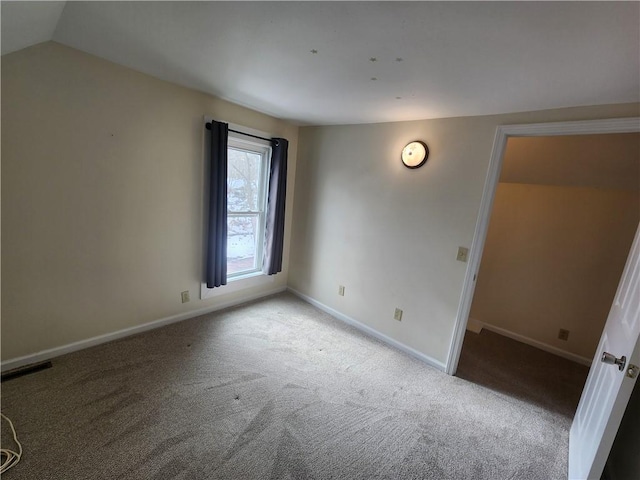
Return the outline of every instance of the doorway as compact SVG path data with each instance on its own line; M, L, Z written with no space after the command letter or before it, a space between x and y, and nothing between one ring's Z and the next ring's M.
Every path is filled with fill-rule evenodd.
M629 118L565 123L505 126L498 127L497 131L473 240L455 328L447 359L446 372L452 375L456 372L476 286L476 281L485 244L490 218L502 167L503 159L507 142L510 137L527 137L624 133L640 132L640 118ZM620 388L620 380L623 376L617 376L616 386L607 391L608 399L607 405L600 407L599 422L598 426L586 425L590 430L582 431L583 424L577 430L575 420L571 428L570 443L577 444L588 435L593 447L589 452L589 456L583 455L574 448L569 452L570 472L597 470L603 466L611 446L611 433L615 434L620 422L618 412L626 406L630 396L629 385L636 382L626 382L624 388ZM640 267L638 260L638 234L636 238L623 274L621 285L625 285L624 292L628 291L628 285L637 284ZM619 303L618 294L612 309L622 318L629 318L633 303ZM599 392L590 375L584 390L577 416L584 416L584 407L582 401L593 394L594 388ZM640 359L640 354L627 345L630 341L635 342L639 333L634 331L625 342L624 351L637 363ZM601 366L597 353L592 359L592 371L600 372ZM600 340L600 345L606 346L610 327L608 322L605 332ZM610 325L616 329L618 318Z
M446 373L454 375L457 369L469 317L487 234L495 197L502 169L504 156L509 138L516 137L536 137L578 135L591 135L615 133L640 133L640 118L625 118L571 122L498 126L497 129L474 235L469 254L469 262L465 276L457 317L446 363Z
M457 376L564 415L568 420L573 418L593 357L604 327L640 218L640 133L526 137L508 138L490 220Z

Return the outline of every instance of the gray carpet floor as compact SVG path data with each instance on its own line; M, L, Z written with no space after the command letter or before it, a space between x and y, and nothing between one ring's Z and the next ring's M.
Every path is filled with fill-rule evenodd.
M2 478L13 479L545 479L566 479L569 429L573 412L534 392L519 378L520 387L513 388L507 374L488 374L489 364L474 356L482 334L465 343L460 379L444 374L345 325L287 293L53 359L53 368L2 383L2 412L13 420L24 447L23 460ZM561 394L575 410L575 396ZM3 445L7 445L7 427L3 421Z

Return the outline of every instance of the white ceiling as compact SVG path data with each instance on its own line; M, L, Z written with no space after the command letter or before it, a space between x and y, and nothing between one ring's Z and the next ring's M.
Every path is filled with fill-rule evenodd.
M51 40L66 2L62 1L40 2L8 2L2 1L0 5L2 55L39 43Z
M200 90L248 107L301 124L329 124L362 123L491 114L562 107L640 101L640 2L67 2L63 9L48 2L2 2L2 54L50 39L163 79Z

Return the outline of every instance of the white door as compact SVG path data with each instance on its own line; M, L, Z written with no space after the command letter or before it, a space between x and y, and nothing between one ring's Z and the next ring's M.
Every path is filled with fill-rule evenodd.
M585 385L571 429L569 439L569 480L590 479L599 480L602 473L636 380L627 375L630 365L640 365L640 226L639 226L608 318ZM605 351L615 357L608 356L610 361L624 356L626 361L621 371L617 364L606 363L602 362Z

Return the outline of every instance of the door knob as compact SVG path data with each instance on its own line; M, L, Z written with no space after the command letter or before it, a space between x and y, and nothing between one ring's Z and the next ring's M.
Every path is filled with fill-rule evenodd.
M619 358L607 352L603 352L601 359L602 362L608 364L617 365L620 371L624 370L626 363L626 355Z

